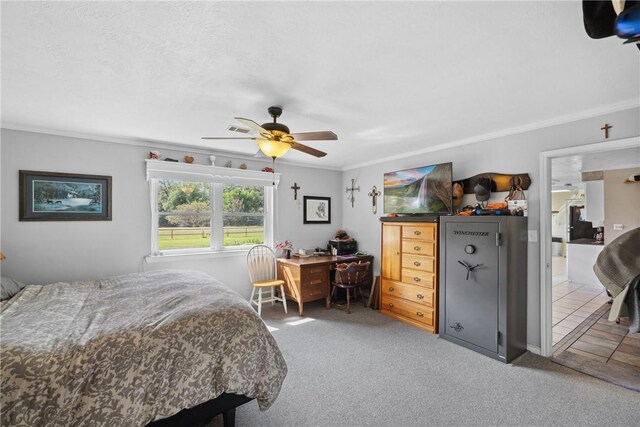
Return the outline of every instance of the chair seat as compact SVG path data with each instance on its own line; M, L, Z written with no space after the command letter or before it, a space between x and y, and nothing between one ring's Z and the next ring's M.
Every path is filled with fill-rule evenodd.
M333 282L331 283L334 287L335 286L345 289L352 289L363 286L365 284L361 283L339 283Z
M279 286L284 285L285 282L283 280L271 279L266 279L268 280L263 280L255 282L252 283L253 287L264 287Z

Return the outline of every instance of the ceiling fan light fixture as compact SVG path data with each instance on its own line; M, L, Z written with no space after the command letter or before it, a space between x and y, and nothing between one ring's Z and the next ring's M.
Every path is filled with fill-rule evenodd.
M291 148L290 144L278 141L266 140L258 140L257 144L262 153L269 157L274 159L283 156Z

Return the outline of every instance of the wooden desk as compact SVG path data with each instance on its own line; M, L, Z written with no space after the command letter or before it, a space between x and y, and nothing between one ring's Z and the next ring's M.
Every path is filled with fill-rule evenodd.
M285 289L286 297L297 302L299 309L299 315L302 316L304 303L321 299L325 299L329 296L331 275L331 271L336 264L362 261L363 262L371 261L370 272L370 277L372 277L373 256L367 255L365 256L309 256L311 257L285 259L281 258L277 260L278 272L278 279L286 281ZM288 267L294 282L292 285L287 279L283 270L284 266Z

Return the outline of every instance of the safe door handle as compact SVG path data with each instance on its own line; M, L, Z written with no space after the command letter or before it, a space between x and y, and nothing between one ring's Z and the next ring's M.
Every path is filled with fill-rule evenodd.
M457 262L461 265L466 268L467 272L466 276L466 280L469 280L470 274L472 272L477 268L482 266L482 264L478 264L474 266L469 265L469 264L464 261L457 260L459 261Z
M413 265L414 264L416 266L420 266L421 264L422 263L418 261L414 261Z

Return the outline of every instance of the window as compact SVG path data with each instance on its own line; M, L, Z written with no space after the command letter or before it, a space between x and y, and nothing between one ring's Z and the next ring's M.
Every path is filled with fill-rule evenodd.
M273 212L274 178L271 174L254 171L234 171L235 176L211 175L221 169L209 166L177 164L167 165L154 161L152 170L147 162L147 174L150 181L152 220L152 254L234 250L248 248L253 245L264 243L269 245L273 244ZM206 170L208 174L195 173L194 169ZM178 167L181 173L173 173ZM260 179L255 179L257 173Z
M172 180L157 180L157 219L158 223L157 236L157 251L177 249L211 248L211 227L212 223L211 194L210 184Z

